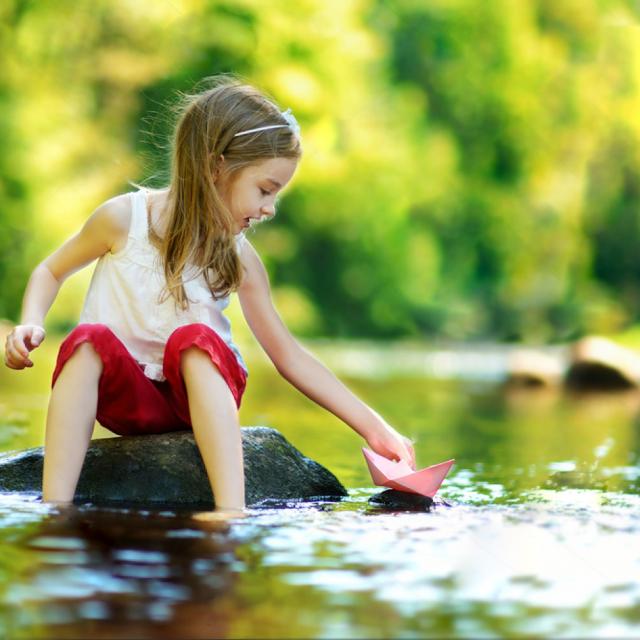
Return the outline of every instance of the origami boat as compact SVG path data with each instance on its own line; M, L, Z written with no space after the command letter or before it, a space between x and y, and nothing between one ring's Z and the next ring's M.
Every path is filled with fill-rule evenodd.
M453 459L415 471L404 461L392 461L368 449L363 447L363 452L374 483L379 486L385 486L390 488L433 498L455 461Z

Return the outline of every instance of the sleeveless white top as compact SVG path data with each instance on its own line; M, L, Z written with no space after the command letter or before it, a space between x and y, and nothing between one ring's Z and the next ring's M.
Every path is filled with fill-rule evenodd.
M123 343L134 358L143 365L145 376L155 380L164 380L162 369L164 346L175 328L192 323L204 323L215 331L231 349L241 367L248 373L244 360L231 337L230 322L222 313L229 303L229 295L215 301L202 274L193 280L196 269L185 269L183 280L186 294L190 303L186 311L176 307L173 296L159 302L165 282L160 253L151 244L148 237L147 198L145 189L129 193L132 207L131 222L126 245L115 253L108 252L99 259L95 268L80 317L80 323L99 323L107 325ZM239 251L244 240L244 233L236 235L236 243Z

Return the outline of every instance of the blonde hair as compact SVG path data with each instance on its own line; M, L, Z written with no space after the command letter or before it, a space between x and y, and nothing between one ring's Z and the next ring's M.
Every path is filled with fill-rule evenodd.
M202 273L214 298L224 297L238 288L242 280L242 267L236 247L233 216L223 201L214 183L218 159L224 154L224 177L227 189L231 188L242 169L267 159L282 157L298 159L302 152L299 139L289 127L270 129L235 137L241 131L274 124L287 124L275 102L236 76L225 74L203 80L209 87L193 94L180 94L182 99L177 108L178 118L173 135L171 173L166 209L168 221L164 237L160 238L150 226L149 238L161 255L166 284L166 296L173 296L177 305L185 310L189 303L183 284L183 273L188 265L196 266L197 277Z

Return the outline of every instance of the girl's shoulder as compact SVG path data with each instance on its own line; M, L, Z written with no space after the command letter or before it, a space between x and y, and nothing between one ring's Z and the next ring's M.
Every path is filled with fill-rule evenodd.
M127 244L128 236L131 224L132 214L132 202L131 193L124 193L115 196L104 202L96 209L95 213L100 219L103 226L111 239L111 252L116 253Z
M115 250L121 245L123 236L126 240L128 233L128 224L131 219L131 206L126 195L109 199L98 206L87 219L80 230L43 261L53 276L61 282L67 277L79 269Z
M238 291L241 292L251 289L268 287L268 277L266 269L263 262L255 248L245 236L239 246L239 253L244 272L243 279Z

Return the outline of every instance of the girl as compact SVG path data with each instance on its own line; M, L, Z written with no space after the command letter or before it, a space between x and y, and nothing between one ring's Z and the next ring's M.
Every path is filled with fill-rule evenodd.
M28 354L45 340L44 319L63 281L78 269L98 259L78 325L61 344L54 372L46 426L42 500L63 503L72 501L95 421L119 435L130 435L192 429L211 483L217 511L242 512L245 506L243 458L238 413L247 375L246 365L231 338L229 322L223 314L231 292L237 291L246 321L280 374L301 392L337 416L362 436L376 453L415 465L412 443L354 395L289 333L272 304L266 269L243 231L253 223L275 215L275 197L291 180L301 155L299 128L290 110L283 112L256 89L231 76L220 76L204 91L186 97L173 137L171 180L167 188L156 190L141 189L111 198L95 210L78 233L34 269L25 292L21 320L6 339L5 364L14 370L34 366Z

